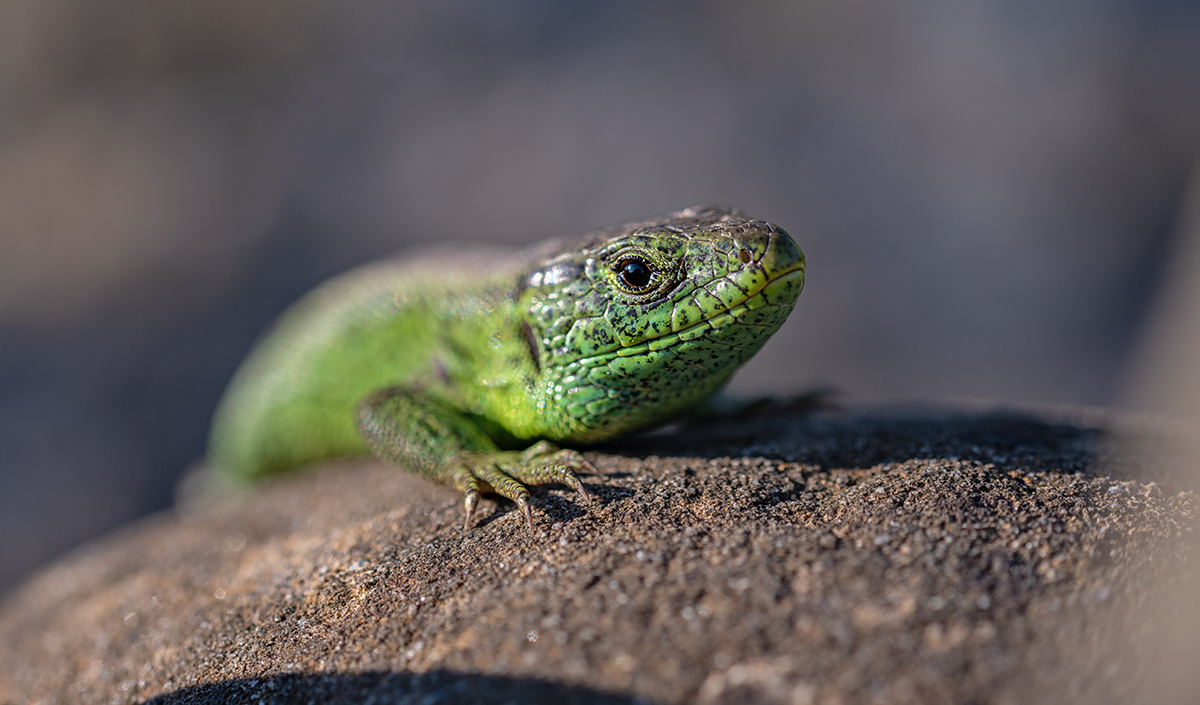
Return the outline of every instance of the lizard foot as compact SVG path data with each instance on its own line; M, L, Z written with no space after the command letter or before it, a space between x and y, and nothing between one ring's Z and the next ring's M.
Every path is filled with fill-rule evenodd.
M562 482L575 490L585 504L591 505L590 497L577 475L577 471L596 472L596 468L576 450L562 449L546 441L540 441L524 451L497 451L467 455L453 473L453 484L464 492L465 529L469 528L473 520L481 492L489 490L513 501L523 513L528 527L532 533L533 527L529 490L524 486Z

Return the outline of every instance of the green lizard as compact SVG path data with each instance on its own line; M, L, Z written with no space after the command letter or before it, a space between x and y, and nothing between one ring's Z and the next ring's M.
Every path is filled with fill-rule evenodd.
M217 470L236 480L250 480L328 458L370 453L463 492L467 528L471 524L481 492L493 492L515 501L532 529L528 485L561 481L589 500L576 471L595 471L579 452L555 444L590 444L648 428L676 418L706 401L784 323L804 284L805 262L802 252L783 229L732 210L694 209L520 252L485 252L451 258L428 256L368 266L329 281L291 307L238 370L214 418L209 457Z

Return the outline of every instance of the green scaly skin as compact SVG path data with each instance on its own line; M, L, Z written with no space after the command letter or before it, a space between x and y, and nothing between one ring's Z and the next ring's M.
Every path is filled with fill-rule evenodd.
M236 480L251 480L325 459L370 453L463 492L469 527L481 493L491 491L515 501L532 527L527 484L563 482L588 498L576 471L595 471L579 452L555 444L591 444L656 426L695 408L712 395L780 327L793 308L804 283L804 256L789 235L778 227L731 210L688 209L667 216L521 252L429 256L365 267L328 282L293 306L250 355L229 387L214 420L209 456L215 467Z

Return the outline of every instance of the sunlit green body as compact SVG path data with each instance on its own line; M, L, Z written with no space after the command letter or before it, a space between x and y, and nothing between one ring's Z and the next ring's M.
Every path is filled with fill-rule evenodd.
M803 285L804 257L787 234L772 225L722 210L691 210L522 253L464 252L459 256L431 255L357 270L327 283L289 310L241 368L216 415L209 455L217 468L239 478L254 478L328 458L373 453L465 491L470 514L479 489L492 489L528 507L523 482L562 481L582 489L573 471L587 465L578 453L542 444L514 454L541 439L563 444L592 443L657 425L694 407L715 392L783 323Z

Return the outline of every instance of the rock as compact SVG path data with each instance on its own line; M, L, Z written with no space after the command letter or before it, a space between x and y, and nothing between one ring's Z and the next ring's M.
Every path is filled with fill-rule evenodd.
M252 496L148 519L75 552L9 596L0 613L0 702L77 703L369 702L724 703L1130 701L1153 673L1135 649L1146 640L1143 605L1164 585L1187 579L1179 566L1194 565L1195 497L1176 479L1114 451L1110 420L983 412L913 415L795 414L783 406L652 434L587 454L601 473L584 479L595 500L589 509L560 486L534 490L536 532L531 535L510 503L483 503L479 524L465 533L457 494L369 460L336 463L270 483Z

